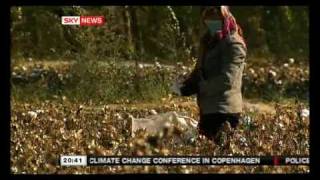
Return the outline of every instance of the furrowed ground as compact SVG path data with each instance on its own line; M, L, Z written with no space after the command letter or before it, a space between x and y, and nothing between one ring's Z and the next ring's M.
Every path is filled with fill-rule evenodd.
M73 62L29 61L19 60L12 64L11 87L11 169L13 173L42 173L75 174L84 173L88 174L99 173L305 173L309 172L309 166L122 166L88 167L60 167L58 163L59 155L64 154L127 155L290 155L309 155L309 106L308 102L309 80L309 70L308 65L298 63L291 60L283 64L278 64L272 61L268 63L248 63L245 70L243 86L245 101L243 119L233 135L224 134L222 146L218 146L204 138L199 137L193 142L182 144L169 143L173 134L149 137L144 131L140 131L135 137L131 137L128 126L130 117L140 118L151 114L171 111L182 112L198 121L198 110L196 104L195 97L180 97L170 94L169 85L178 75L191 73L194 63L165 66L157 62L153 64L141 64L136 67L132 64L121 62ZM179 130L173 127L173 133L179 134Z

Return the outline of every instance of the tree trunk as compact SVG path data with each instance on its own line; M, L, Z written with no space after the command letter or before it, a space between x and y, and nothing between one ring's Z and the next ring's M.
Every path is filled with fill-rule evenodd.
M138 40L139 35L138 31L137 20L136 8L131 6L125 6L125 18L127 23L126 24L126 29L128 37L128 40L130 52L130 59L134 58L135 62L135 72L134 85L136 93L141 94L141 90L140 83L141 75L138 66L139 65L138 60L137 52L141 52L140 51Z
M124 13L123 17L124 17L125 26L124 26L126 34L127 34L128 46L128 48L130 52L130 54L133 53L134 49L132 33L131 28L132 30L131 25L131 15L129 10L129 6L125 6L124 9L123 13ZM130 58L131 60L131 57Z

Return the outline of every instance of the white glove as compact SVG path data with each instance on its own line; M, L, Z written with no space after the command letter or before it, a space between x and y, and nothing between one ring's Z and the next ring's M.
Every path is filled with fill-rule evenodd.
M170 90L180 96L181 96L181 92L180 88L183 86L180 82L176 81L174 81L171 86L170 89Z

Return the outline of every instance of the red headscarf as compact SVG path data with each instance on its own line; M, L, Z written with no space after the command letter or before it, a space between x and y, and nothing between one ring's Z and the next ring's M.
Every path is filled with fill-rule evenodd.
M236 37L242 42L245 47L246 45L245 40L244 40L241 27L237 24L236 20L229 10L229 7L227 6L220 6L220 9L223 20L223 24L222 31L217 32L217 35L220 40L226 38L229 34L234 33L236 33Z

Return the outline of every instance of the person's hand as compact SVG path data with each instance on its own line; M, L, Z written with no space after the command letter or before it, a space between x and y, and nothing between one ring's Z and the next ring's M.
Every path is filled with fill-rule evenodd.
M180 96L181 96L181 92L180 88L183 86L182 83L177 80L173 82L170 88L171 91Z

